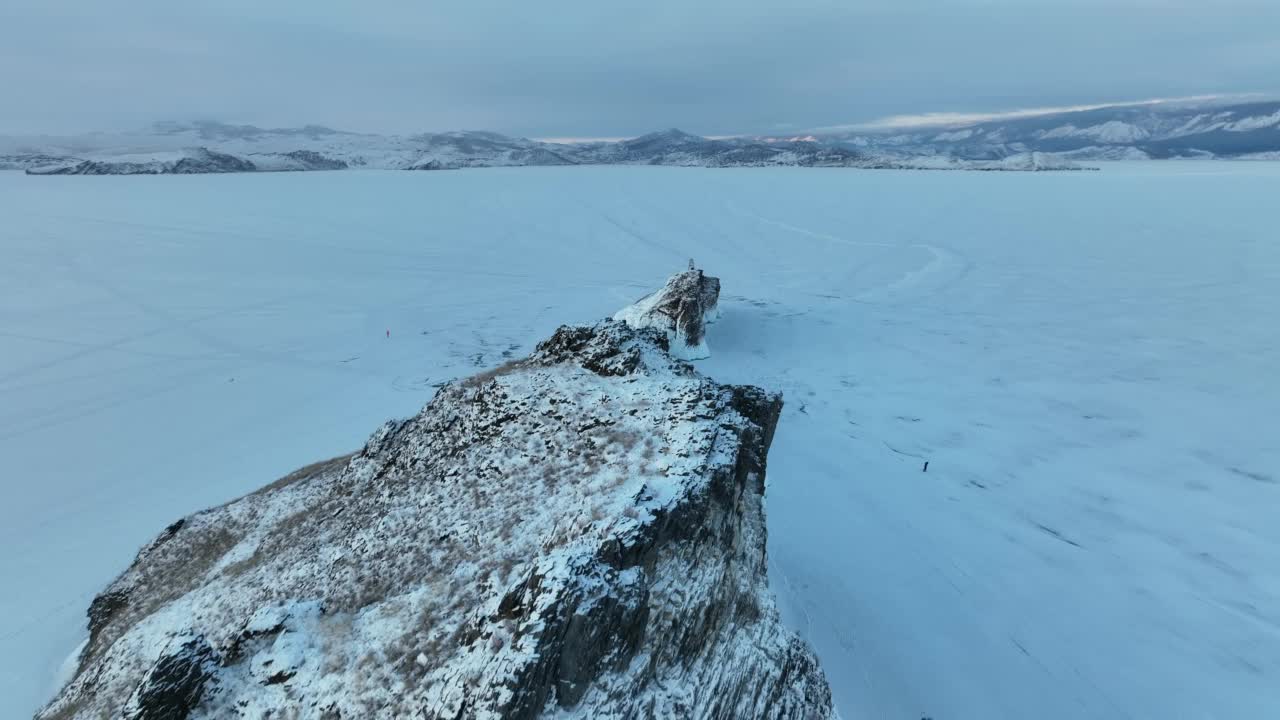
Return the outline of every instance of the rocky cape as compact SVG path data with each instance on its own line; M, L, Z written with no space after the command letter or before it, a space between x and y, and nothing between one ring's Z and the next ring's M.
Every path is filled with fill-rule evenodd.
M21 169L32 175L168 174L359 169L440 170L483 167L590 165L656 165L698 167L834 167L874 169L1027 170L1078 169L1069 163L1028 155L977 162L955 161L942 163L932 156L920 162L899 153L895 156L829 143L794 140L739 138L705 138L673 129L615 142L553 143L473 131L390 136L349 133L313 126L301 129L265 129L209 123L161 123L146 132L128 135L96 135L66 138L0 138L0 168Z
M612 319L624 322L634 328L655 328L664 332L667 338L670 353L677 358L688 360L702 359L711 356L705 340L706 325L718 319L720 282L718 278L707 276L690 261L688 270L670 277L663 287L617 312Z
M593 327L563 327L527 358L443 387L415 418L383 425L357 454L306 467L236 501L177 520L141 551L131 566L94 599L88 611L90 635L72 680L38 716L43 720L110 717L130 720L286 717L309 718L835 718L826 678L809 648L782 625L767 583L764 502L766 456L781 409L781 397L753 387L717 384L670 354L666 333L606 319Z

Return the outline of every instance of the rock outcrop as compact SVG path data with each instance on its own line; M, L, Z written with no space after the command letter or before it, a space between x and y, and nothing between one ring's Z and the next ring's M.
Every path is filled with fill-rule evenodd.
M302 469L244 498L176 522L140 552L132 565L90 607L91 636L73 679L39 715L41 719L110 717L137 720L203 718L738 718L818 719L834 717L829 688L811 650L782 626L767 586L763 498L767 454L782 398L753 387L719 385L670 355L664 333L607 320L593 327L563 327L527 358L443 387L416 417L379 428L359 453Z
M710 353L705 341L705 329L707 324L715 321L719 315L718 305L720 282L718 278L707 276L690 261L689 270L670 277L662 288L617 312L612 319L624 322L634 328L657 328L667 333L671 354L682 359L691 360L709 357Z

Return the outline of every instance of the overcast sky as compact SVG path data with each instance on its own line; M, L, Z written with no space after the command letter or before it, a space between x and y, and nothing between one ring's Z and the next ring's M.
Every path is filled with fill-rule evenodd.
M355 130L403 132L455 129L485 129L530 136L626 136L672 126L704 134L780 132L869 121L886 116L942 111L977 112L1163 97L1280 90L1280 0L780 0L612 2L608 0L366 0L339 4L322 0L0 0L0 133L133 129L161 119L212 119L280 127L314 123Z

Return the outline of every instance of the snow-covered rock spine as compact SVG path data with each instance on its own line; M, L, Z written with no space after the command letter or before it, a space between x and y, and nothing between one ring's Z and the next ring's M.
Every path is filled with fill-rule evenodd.
M717 385L668 353L667 334L607 320L595 327L563 327L527 358L444 387L417 417L383 425L357 454L303 468L249 496L173 523L90 605L90 638L73 679L38 717L42 718L370 718L834 718L829 687L809 648L782 626L767 584L763 498L767 455L782 399L755 387Z

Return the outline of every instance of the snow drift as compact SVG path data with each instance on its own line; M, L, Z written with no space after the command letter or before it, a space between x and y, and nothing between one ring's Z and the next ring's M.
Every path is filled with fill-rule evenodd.
M90 637L73 678L39 718L418 717L834 718L828 683L807 645L782 627L767 585L763 501L766 456L781 409L781 397L753 387L717 384L669 354L664 334L607 320L593 327L563 327L527 358L443 387L415 418L383 425L357 454L306 467L237 501L178 520L141 551L130 568L94 599L89 610Z

